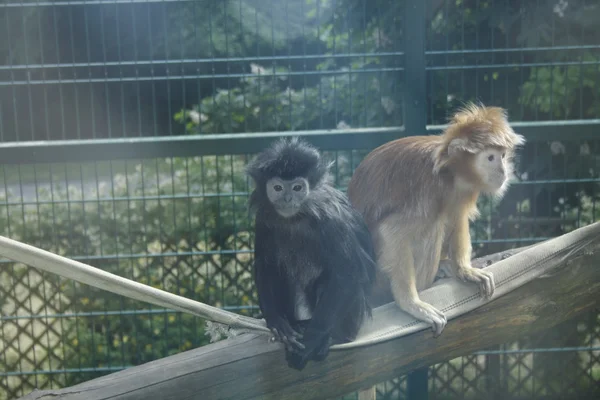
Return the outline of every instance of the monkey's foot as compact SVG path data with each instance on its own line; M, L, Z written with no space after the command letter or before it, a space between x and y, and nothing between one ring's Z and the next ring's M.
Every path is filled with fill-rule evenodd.
M435 337L440 335L445 327L447 322L445 315L434 307L427 303L419 300L409 305L402 305L401 307L417 318L431 325Z
M292 328L288 321L282 318L278 318L277 320L272 322L269 326L269 328L274 335L275 339L283 343L286 347L287 350L294 346L298 348L303 349L305 346L301 343L299 341L303 336Z
M490 299L495 291L495 284L493 274L487 271L469 266L467 267L463 267L458 269L457 274L458 278L466 282L473 282L479 284L480 288L480 292L482 296L486 299Z
M309 361L304 352L299 352L291 350L286 352L286 360L289 367L300 371L304 368Z
M299 370L302 370L310 360L317 362L323 361L328 356L331 343L331 338L327 336L323 338L318 338L314 337L305 342L305 348L301 349L296 349L290 348L286 353L286 360L289 367Z

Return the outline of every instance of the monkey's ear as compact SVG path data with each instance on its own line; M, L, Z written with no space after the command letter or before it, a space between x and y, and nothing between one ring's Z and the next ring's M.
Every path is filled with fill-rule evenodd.
M475 149L469 146L468 140L464 138L456 138L451 140L448 146L448 156L453 157L459 153L462 152L476 153Z

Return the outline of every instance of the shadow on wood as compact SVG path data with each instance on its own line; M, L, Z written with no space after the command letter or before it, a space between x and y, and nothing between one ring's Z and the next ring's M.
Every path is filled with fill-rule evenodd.
M332 351L327 359L320 363L311 362L301 373L286 366L281 344L268 341L268 336L247 334L151 362L60 390L33 392L21 399L65 399L74 400L125 399L129 400L168 399L184 400L189 399L330 399L392 378L426 366L521 337L556 325L598 305L600 298L600 245L596 242L555 269L553 274L532 281L499 298L449 322L441 336L433 339L430 329L370 346ZM483 258L495 261L501 258L501 253Z

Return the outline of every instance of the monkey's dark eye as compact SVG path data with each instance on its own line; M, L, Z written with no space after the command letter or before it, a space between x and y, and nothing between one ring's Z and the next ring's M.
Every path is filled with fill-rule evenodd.
M505 154L507 153L503 153L502 155L502 159L506 158L505 157Z
M298 191L297 192L302 190L302 186L300 185L294 185L293 188L294 191Z
M489 157L488 155L488 159L490 162L494 160L494 155L490 155Z
M275 191L278 192L282 191L283 189L284 188L280 185L275 185L274 188Z

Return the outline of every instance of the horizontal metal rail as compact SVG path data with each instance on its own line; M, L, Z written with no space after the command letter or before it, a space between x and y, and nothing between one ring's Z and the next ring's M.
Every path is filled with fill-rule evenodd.
M77 84L104 83L146 82L161 81L226 79L287 77L298 76L329 76L355 74L370 74L386 72L400 72L405 71L405 67L397 67L367 68L356 69L336 70L293 71L283 72L269 72L259 75L249 73L193 74L171 72L163 75L140 75L136 73L129 76L102 77L70 78L61 77L54 79L9 79L0 81L0 87L36 85ZM551 61L532 63L514 63L467 65L450 65L425 67L425 71L450 71L473 70L542 67L575 66L579 67L588 66L600 66L600 61L580 61ZM180 59L173 64L182 64ZM377 57L376 53L369 57Z
M48 7L60 6L95 5L135 4L158 3L179 3L196 1L198 0L77 0L55 1L39 1L34 1L8 2L0 5L0 8L10 8L33 7L45 6Z
M14 142L0 143L0 164L46 163L61 162L78 162L108 160L157 158L164 157L191 157L207 155L249 154L261 151L271 142L279 137L302 136L323 150L342 150L370 148L401 136L403 132L403 128L376 128L279 132L230 134L191 135L133 138L83 140Z
M140 66L158 66L192 64L223 63L248 62L267 62L282 61L324 59L335 58L333 59L345 58L384 57L403 56L404 52L379 52L347 53L331 54L323 53L319 54L272 56L238 57L198 58L169 59L151 60L126 60L122 61L88 62L58 63L5 65L0 65L0 71L44 69L91 68L123 67ZM264 76L270 76L270 73L265 73Z
M368 128L255 133L191 135L109 139L45 141L28 141L0 143L0 164L21 164L79 162L177 157L188 157L218 155L251 154L259 152L274 140L280 137L301 136L324 151L371 149L396 138L416 134L405 132L404 127L390 127L388 128ZM600 119L584 120L519 122L511 123L513 129L526 137L528 141L535 141L600 139ZM436 134L442 131L446 125L428 125L427 134Z
M362 74L388 72L399 72L405 69L402 67L392 67L388 68L367 68L357 69L321 71L305 71L271 72L260 75L256 75L251 73L195 74L194 75L173 73L157 76L145 76L139 75L125 77L121 76L117 77L87 78L30 79L26 80L10 80L0 81L0 87L32 85L93 83L137 82L160 81L187 80L202 80L219 79L242 78L265 78L280 77L303 76L328 76L354 74Z
M96 62L48 63L42 64L35 63L29 64L0 65L0 71L8 71L46 69L97 68L143 66L155 66L216 63L255 62L262 62L285 61L314 59L376 57L399 57L404 56L403 50L393 52L366 52L329 54L325 53L300 55L241 57L190 58L151 60L131 60ZM600 50L600 45L583 45L581 46L554 46L511 48L477 49L447 50L439 50L425 51L425 56L455 55L499 53L524 53L533 52L566 51ZM527 65L532 66L561 65L561 61L548 61L543 63L517 64L521 66ZM493 64L488 67L506 66L509 64ZM477 66L463 66L470 68L481 67ZM432 66L427 70L436 70ZM578 60L571 63L579 64ZM587 62L593 64L598 62Z
M436 50L429 50L425 51L425 55L451 55L474 54L501 53L520 53L535 52L558 51L571 51L594 50L600 49L600 45L559 45L555 46L542 46L520 47L491 48L483 49L478 49Z
M516 132L525 136L527 140L534 141L568 141L588 139L600 139L600 119L576 119L571 120L557 120L535 121L528 121L524 122L520 121L511 122L510 125ZM427 131L431 133L440 133L447 125L427 125Z
M595 66L600 65L600 61L585 61L581 60L579 61L551 61L531 63L508 63L468 65L448 65L427 67L427 71L461 70L492 69L505 69L520 68L547 67L570 66Z

